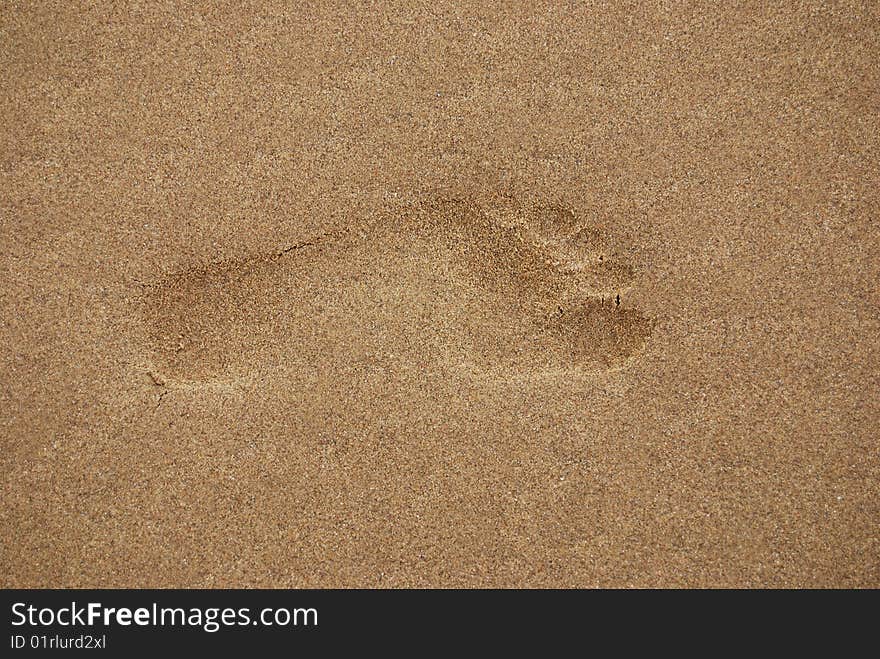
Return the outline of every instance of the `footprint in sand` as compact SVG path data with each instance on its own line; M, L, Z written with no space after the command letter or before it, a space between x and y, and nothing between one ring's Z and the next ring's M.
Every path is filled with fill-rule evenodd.
M244 376L261 371L294 368L320 369L361 367L462 368L486 375L568 369L595 373L621 367L642 351L651 332L652 320L621 302L633 277L632 268L620 260L612 234L581 222L573 211L557 205L521 202L505 195L486 203L455 199L430 199L408 213L385 218L364 234L328 235L255 258L208 265L172 274L149 286L142 300L151 359L162 378L199 382Z

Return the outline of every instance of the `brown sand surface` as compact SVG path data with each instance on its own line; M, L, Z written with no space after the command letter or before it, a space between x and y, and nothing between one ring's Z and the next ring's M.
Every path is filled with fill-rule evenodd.
M480 3L4 3L0 9L0 234L2 506L0 510L0 570L3 586L880 586L880 340L880 6L872 2L621 3Z

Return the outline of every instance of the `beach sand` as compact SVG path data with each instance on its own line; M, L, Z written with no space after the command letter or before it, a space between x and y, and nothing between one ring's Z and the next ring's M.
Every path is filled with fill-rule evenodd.
M880 587L880 228L880 8L870 3L609 4L553 3L235 3L4 4L0 10L0 300L2 308L0 576L6 587L704 587Z

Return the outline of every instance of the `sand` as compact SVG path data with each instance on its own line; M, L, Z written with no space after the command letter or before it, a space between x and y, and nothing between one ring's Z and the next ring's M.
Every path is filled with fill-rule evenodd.
M0 577L6 587L434 587L641 586L879 587L880 583L880 358L880 198L880 8L870 3L607 3L318 3L5 4L0 9L0 300L2 308Z

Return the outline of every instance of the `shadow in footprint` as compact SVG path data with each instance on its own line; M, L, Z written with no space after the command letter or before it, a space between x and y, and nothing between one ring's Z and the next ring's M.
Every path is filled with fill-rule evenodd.
M633 276L633 269L617 257L612 238L602 229L581 223L575 213L559 205L522 203L508 196L483 204L461 199L432 199L389 222L379 223L362 239L347 234L328 236L255 258L207 265L168 275L149 287L142 301L149 345L155 367L167 378L198 382L286 368L348 368L355 363L366 367L465 368L475 371L561 369L600 371L621 366L642 350L652 330L652 321L637 310L618 305Z

